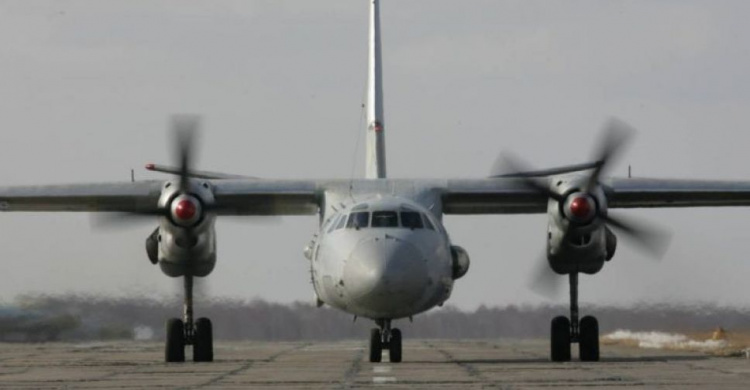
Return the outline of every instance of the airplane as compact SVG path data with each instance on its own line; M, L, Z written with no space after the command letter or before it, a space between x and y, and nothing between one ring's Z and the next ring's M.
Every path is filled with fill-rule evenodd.
M390 362L402 362L402 333L392 322L417 315L449 301L455 282L468 272L470 259L467 251L452 242L443 222L443 215L496 214L548 214L546 267L558 275L567 275L570 289L570 316L558 316L551 321L550 359L556 362L571 361L571 345L578 343L581 361L600 360L598 320L592 316L578 317L578 274L596 274L616 254L617 234L631 237L647 248L655 248L652 231L608 212L616 208L750 206L750 181L619 178L604 178L603 173L632 131L623 121L610 121L602 146L592 162L543 170L530 170L514 159L507 160L508 173L477 179L388 179L386 174L385 121L383 103L379 0L368 0L370 9L366 144L364 179L281 180L250 177L197 170L193 167L194 135L200 125L196 117L178 116L173 122L179 159L175 167L151 164L145 168L177 176L169 180L0 187L0 212L111 212L115 218L145 218L159 223L146 240L147 257L168 276L184 280L183 318L171 318L166 323L165 362L184 362L186 346L191 346L194 362L214 361L212 322L207 318L195 318L193 307L194 280L209 276L217 262L216 219L222 216L271 216L304 215L319 217L319 229L303 252L310 265L312 284L318 305L327 305L375 322L369 337L369 362L381 362L386 349Z

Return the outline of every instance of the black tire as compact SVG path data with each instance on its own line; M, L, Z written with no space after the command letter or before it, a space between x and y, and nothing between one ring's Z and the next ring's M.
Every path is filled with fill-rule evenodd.
M207 318L199 318L195 324L193 354L193 358L194 362L213 362L213 350L212 327L211 321Z
M185 342L184 325L182 320L177 318L170 318L166 324L166 335L165 358L166 362L185 362L185 355L184 351L185 347Z
M565 362L571 360L571 347L570 349L571 339L570 322L568 318L563 316L558 316L553 319L551 323L551 360L554 362Z
M391 338L389 342L389 356L390 362L396 363L400 363L402 360L402 335L400 330L396 328L391 330Z
M381 333L379 329L373 328L370 335L370 362L377 363L382 362L382 346Z
M597 319L592 316L585 316L580 321L579 353L581 361L585 361L592 362L599 361L600 357L599 344L599 328Z

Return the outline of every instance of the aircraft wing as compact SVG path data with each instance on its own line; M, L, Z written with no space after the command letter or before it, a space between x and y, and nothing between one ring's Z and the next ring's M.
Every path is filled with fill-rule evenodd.
M6 187L0 187L0 211L106 211L129 212L147 212L155 209L159 198L163 181L140 181L138 182L104 183L62 185L49 185Z
M259 180L224 180L212 182L216 204L216 211L218 215L312 215L318 213L320 205L320 192L318 182L302 180Z
M696 207L737 206L750 206L750 181L724 181L668 179L612 178L602 182L608 201L608 208ZM545 213L547 206L547 198L525 185L518 179L501 179L449 180L442 195L444 214L500 214Z
M140 181L134 182L0 187L0 211L83 211L150 212L155 211L164 181ZM723 181L668 179L612 178L602 182L610 208L750 206L750 181ZM219 215L315 215L321 206L321 195L327 186L323 182L308 180L239 180L205 180L212 185L215 199L214 211ZM443 212L447 214L512 214L545 213L548 199L526 185L521 178L492 178L488 179L466 179L448 180L437 186L443 202Z
M0 187L0 211L95 211L118 212L139 212L148 213L156 210L164 181L159 181L55 185ZM218 215L306 215L318 213L318 184L313 181L279 180L207 180L214 189L215 202L214 209Z
M721 181L699 180L627 178L613 178L603 183L610 208L638 208L661 207L685 207L750 206L750 181Z
M547 198L525 185L522 180L516 179L499 178L497 179L468 179L448 180L442 195L443 210L444 214L512 214L545 213L547 208Z

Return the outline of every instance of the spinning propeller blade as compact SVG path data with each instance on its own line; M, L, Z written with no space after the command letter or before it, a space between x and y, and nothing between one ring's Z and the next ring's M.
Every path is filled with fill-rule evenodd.
M180 192L186 192L189 188L189 173L193 165L194 159L194 148L196 137L198 133L200 125L200 117L193 115L175 115L172 119L172 128L176 141L175 156L179 164L179 186Z
M568 200L566 195L560 194L551 189L547 181L540 178L539 172L550 172L550 176L555 174L566 173L591 169L583 192L593 199L593 192L599 185L599 181L603 171L622 151L625 145L636 131L628 124L615 118L608 121L603 130L600 143L594 155L595 159L593 163L583 164L562 168L543 171L534 171L518 159L505 154L502 159L506 174L492 176L515 178L522 180L525 186L562 204ZM609 227L632 239L637 245L641 247L651 256L658 259L663 255L668 245L668 234L655 228L646 226L620 217L614 218L601 208L595 208L595 214L589 222L594 219L599 219ZM554 296L558 294L562 280L548 265L545 258L536 268L531 284L533 290L545 296ZM571 229L569 224L562 242L566 242ZM493 171L498 172L496 167Z
M111 230L133 228L147 224L152 224L156 221L155 217L163 215L162 210L156 210L153 214L145 212L143 213L117 212L108 212L90 213L89 222L91 229L98 231L107 231Z
M609 214L605 217L605 221L609 227L624 235L630 239L648 254L651 258L659 260L664 256L671 240L671 235L666 231L653 226L650 226L627 219L621 216L615 217Z
M174 115L171 126L175 142L175 147L174 151L175 157L179 164L179 192L185 194L189 189L189 173L193 162L194 146L201 119L195 115ZM94 213L90 214L90 226L97 230L105 230L117 228L128 228L144 222L154 223L153 217L167 217L171 215L170 204L162 209L156 207L151 211L125 212Z
M635 135L635 130L625 122L615 118L611 118L607 123L603 129L599 146L595 154L595 159L596 165L590 175L586 191L589 192L595 188L598 184L600 176L605 167L609 164L620 154L627 143Z
M530 289L538 294L551 299L559 296L563 286L564 279L559 276L562 276L553 271L550 267L547 260L546 255L543 255L537 260L532 274L532 278L529 284Z
M519 179L524 186L548 197L560 202L564 200L563 195L551 190L546 180L536 178L535 176L529 176L519 173L517 177L514 173L506 175L509 177L514 177ZM507 167L507 171L514 172L528 172L532 171L527 164L523 162L518 158L509 154L505 153L497 160Z
M135 212L114 212L94 213L90 214L90 226L97 230L106 230L132 227L142 223L154 223L153 217L172 217L174 223L186 222L193 213L215 213L220 211L215 204L205 204L192 196L188 196L190 202L186 202L183 196L177 196L170 204L162 208L156 207L152 210ZM188 195L190 191L190 179L194 176L195 150L199 135L201 120L199 116L182 114L173 116L171 120L171 132L174 140L173 149L174 158L177 163L173 172L178 178L178 194ZM241 216L244 222L249 222L267 225L281 222L279 217L270 215L268 216ZM182 224L186 229L191 230L190 224ZM150 164L146 169L154 169L156 165ZM216 179L229 178L227 174ZM190 207L179 207L182 205Z

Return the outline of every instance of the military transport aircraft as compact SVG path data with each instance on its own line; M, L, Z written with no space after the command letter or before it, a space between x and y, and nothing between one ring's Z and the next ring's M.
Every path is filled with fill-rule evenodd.
M180 160L176 167L149 165L148 169L175 174L175 180L85 184L0 187L0 211L64 211L109 212L153 218L159 225L145 241L148 258L170 277L184 277L184 317L167 321L166 362L185 361L185 345L192 345L193 361L213 361L212 323L208 318L193 319L193 279L210 275L217 260L215 218L228 215L259 216L310 215L320 218L320 228L303 253L310 261L312 283L318 302L373 321L378 325L370 333L369 361L379 363L386 348L391 362L402 361L402 334L391 322L422 313L449 300L456 281L469 270L468 252L452 243L442 221L443 214L504 214L547 213L547 268L570 279L570 317L560 316L551 321L551 360L562 361L571 360L571 343L579 343L581 361L599 360L598 322L594 316L578 317L578 273L595 274L613 257L616 245L616 233L633 237L644 246L654 248L650 232L609 213L610 208L665 207L750 206L750 182L602 178L602 173L630 130L621 122L611 121L597 159L580 165L539 171L526 170L520 163L509 160L510 173L481 179L387 179L381 65L379 0L370 0L369 66L367 112L366 176L362 179L320 180L278 180L253 178L194 170L192 163L192 135L198 123L187 116L175 119Z

